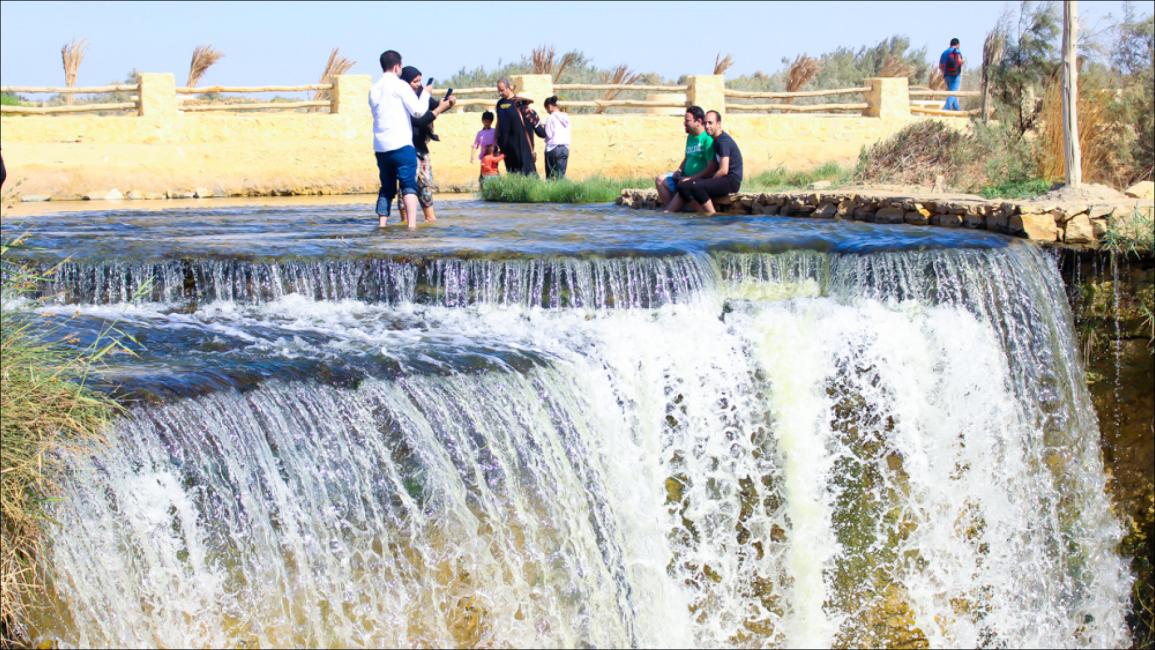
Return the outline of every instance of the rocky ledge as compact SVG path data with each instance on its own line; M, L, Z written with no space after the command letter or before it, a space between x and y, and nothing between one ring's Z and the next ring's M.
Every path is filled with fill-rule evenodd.
M872 190L848 188L836 190L753 193L738 193L714 202L721 214L746 214L860 221L881 223L982 229L1026 238L1048 244L1084 248L1097 248L1110 230L1126 232L1135 228L1150 228L1155 206L1150 197L1136 198L1120 194L1116 197L1050 198L1050 194L1030 200L989 200L975 195L957 194L909 194ZM617 201L618 205L638 209L658 209L658 195L654 189L624 189Z

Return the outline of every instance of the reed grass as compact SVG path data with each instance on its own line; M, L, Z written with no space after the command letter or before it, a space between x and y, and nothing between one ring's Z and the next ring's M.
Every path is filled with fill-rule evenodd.
M189 87L196 86L207 70L224 56L221 52L215 49L210 44L196 47L191 57L188 77L185 85Z
M616 67L607 74L604 83L611 84L634 84L641 78L641 74L632 71L628 65L622 64ZM604 92L602 98L604 100L614 100L620 93L622 89L611 89ZM593 111L599 114L604 112L606 107L600 106Z
M727 54L723 57L720 52L716 54L716 59L714 64L713 73L715 75L724 75L727 70L733 65L733 59L731 55Z
M812 57L804 55L798 55L787 69L786 92L796 92L800 90L814 78L819 72L821 67L818 61ZM785 103L789 104L793 103L793 98L786 98Z
M335 78L346 73L355 65L356 61L339 55L339 48L334 48L329 55L326 65L320 78L319 83L324 84L330 84L335 83ZM314 92L313 99L317 101L331 99L332 95L332 90L319 90Z
M87 45L86 39L81 38L79 39L74 39L62 47L61 54L66 86L72 88L76 86L79 66L83 59ZM65 94L64 100L66 105L72 105L74 97L71 93Z
M85 381L94 365L109 353L126 348L107 331L92 346L79 350L48 342L54 334L35 327L19 304L37 278L20 265L10 262L8 251L21 242L0 245L0 265L3 269L2 294L0 301L0 533L0 646L26 645L29 609L45 585L38 559L48 534L44 506L59 490L55 480L60 454L76 444L99 439L101 430L120 408L110 397L87 388Z

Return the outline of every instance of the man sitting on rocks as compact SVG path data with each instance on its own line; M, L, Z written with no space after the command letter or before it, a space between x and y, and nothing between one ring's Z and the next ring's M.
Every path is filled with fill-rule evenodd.
M705 120L706 131L714 140L716 170L711 177L692 179L688 179L678 185L678 192L683 201L697 212L703 212L708 216L716 213L712 199L738 192L742 181L743 168L740 150L731 136L723 131L721 114L712 110L706 113ZM715 165L709 167L714 170Z
M684 128L687 135L684 158L678 169L668 175L656 177L655 184L661 205L667 212L677 212L682 209L683 201L678 192L679 185L689 180L705 177L712 173L711 165L715 153L713 139L705 130L705 114L702 108L697 106L690 106L684 113Z

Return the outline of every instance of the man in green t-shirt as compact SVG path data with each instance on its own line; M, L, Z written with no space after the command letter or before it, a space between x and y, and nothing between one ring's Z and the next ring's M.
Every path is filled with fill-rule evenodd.
M706 177L712 174L711 166L716 165L714 140L705 130L705 113L701 107L691 105L686 111L684 117L684 126L687 137L683 161L673 173L655 178L655 186L659 194L660 202L666 212L676 212L682 210L683 202L677 191L678 185L684 181Z

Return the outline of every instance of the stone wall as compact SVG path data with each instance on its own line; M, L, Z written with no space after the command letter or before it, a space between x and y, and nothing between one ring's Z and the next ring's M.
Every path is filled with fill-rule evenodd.
M377 191L367 94L372 80L365 74L338 77L331 112L179 112L171 74L143 74L140 115L0 115L0 143L10 176L5 188L26 197L60 200L123 195L134 197L360 193ZM830 162L853 166L862 147L889 136L913 122L938 118L910 116L905 87L869 79L872 112L879 115L725 114L724 126L742 146L747 176L782 166L803 171ZM685 137L680 115L631 114L572 115L573 135L568 175L576 180L592 176L649 177L672 170L681 160ZM449 113L438 118L435 127L441 140L431 145L436 180L442 191L475 190L479 163L469 163L470 146L481 122L479 113ZM695 99L724 105L719 76L692 77L688 89ZM946 119L957 128L965 128L966 120ZM539 149L539 171L544 169L543 145Z
M847 189L845 190L736 194L716 202L719 212L863 221L875 223L923 225L980 229L1027 238L1049 244L1061 244L1068 247L1097 247L1109 226L1116 222L1127 228L1137 214L1150 220L1155 212L1155 203L1150 199L1126 199L1099 202L1017 201L988 200L972 195L916 194L906 195L874 191ZM624 189L617 204L638 209L658 209L658 195L654 189Z

